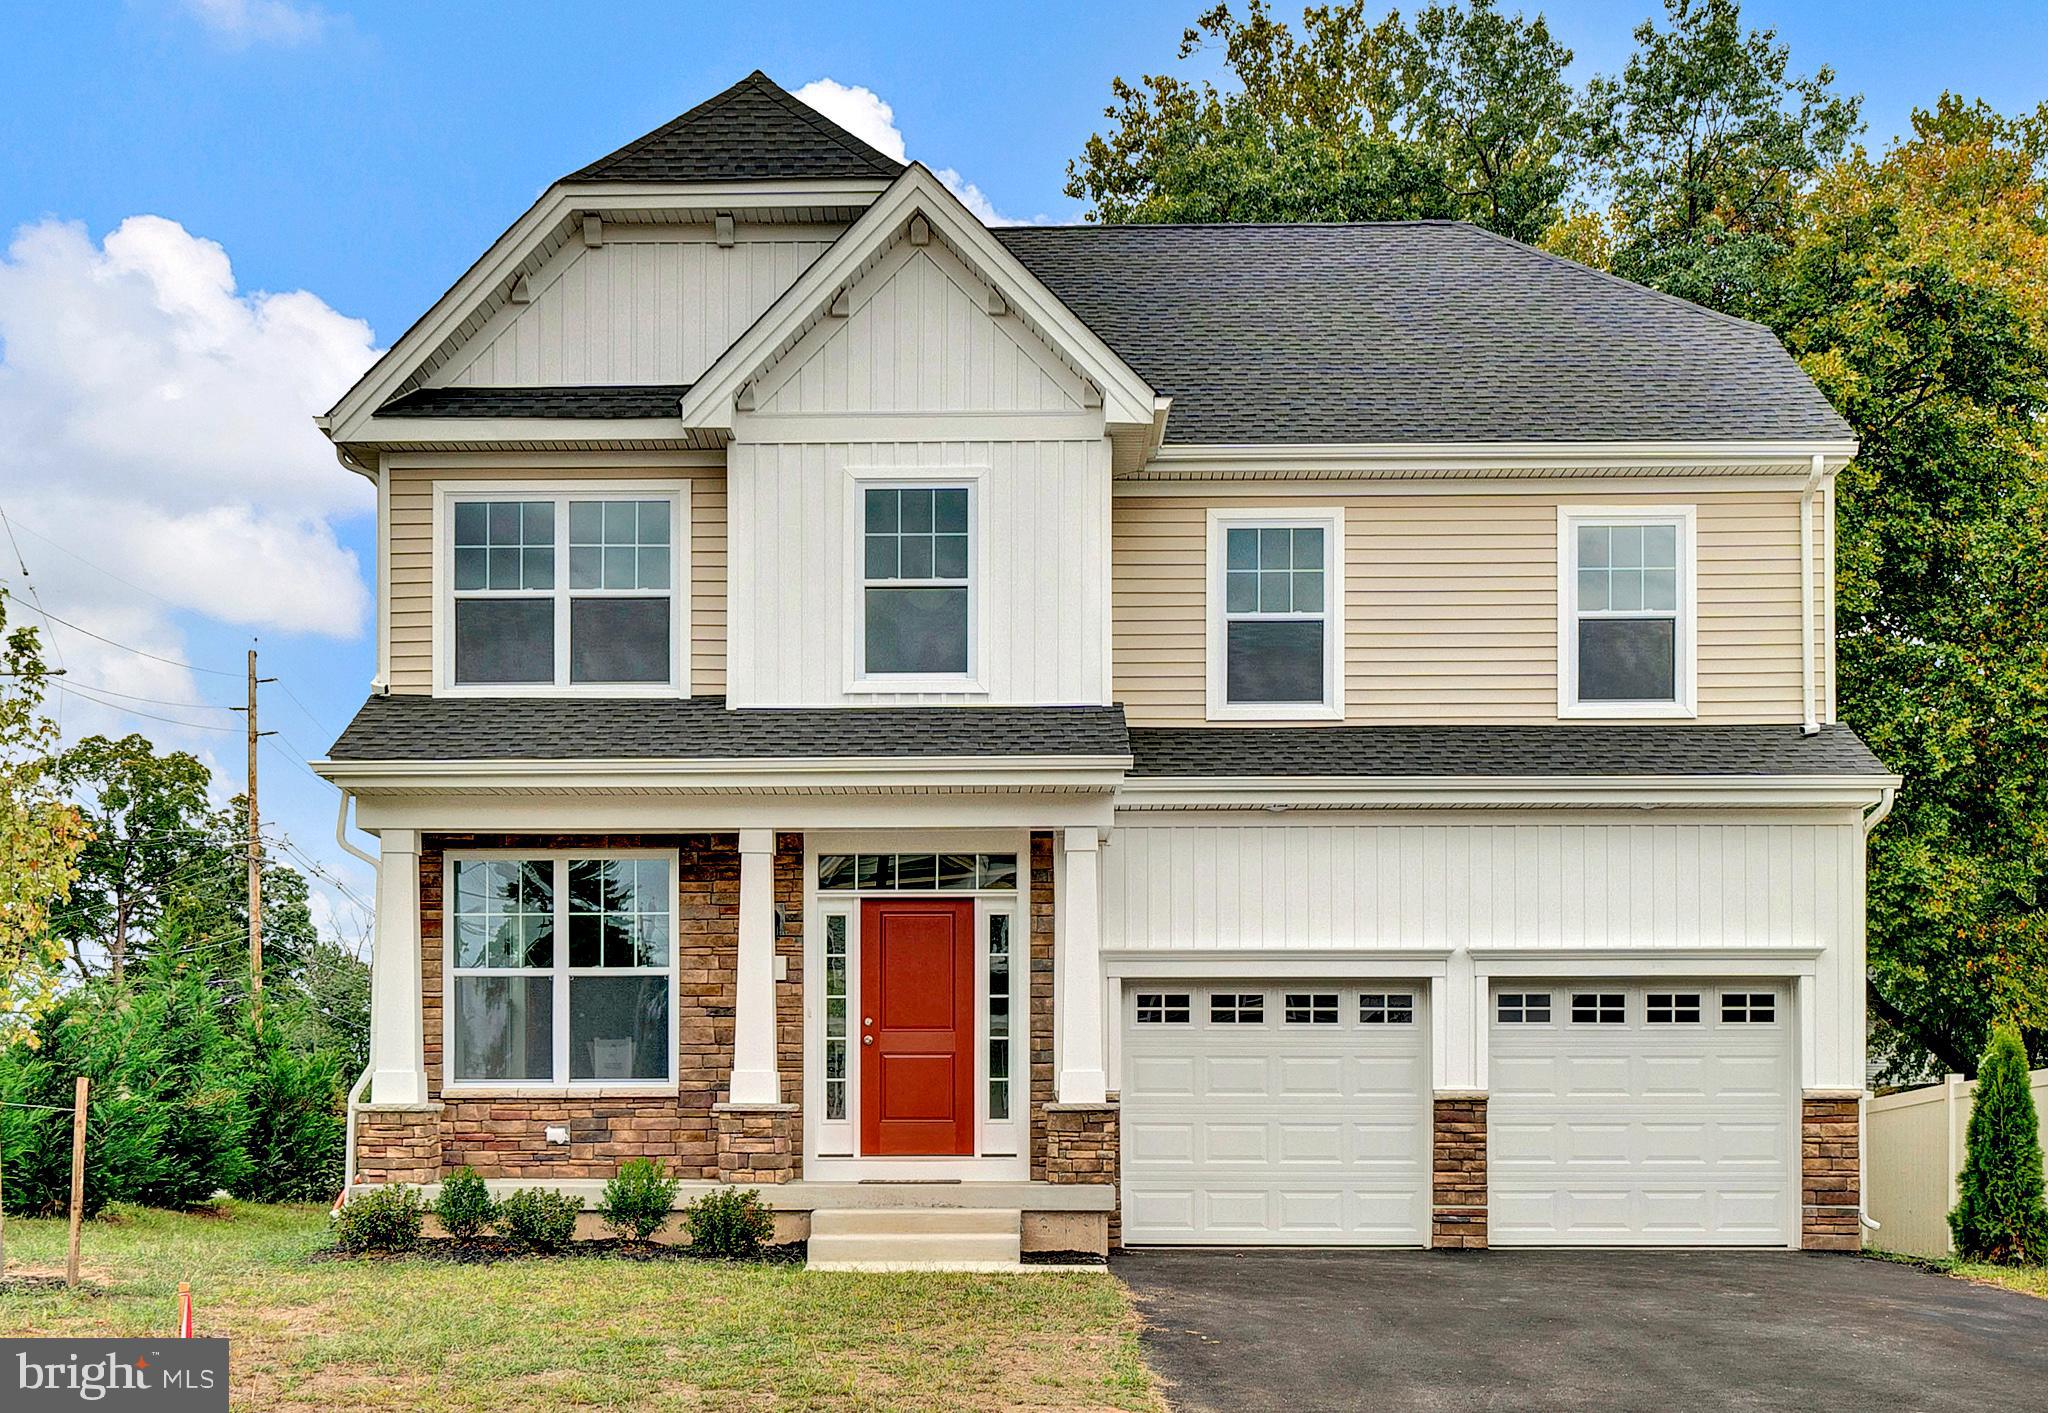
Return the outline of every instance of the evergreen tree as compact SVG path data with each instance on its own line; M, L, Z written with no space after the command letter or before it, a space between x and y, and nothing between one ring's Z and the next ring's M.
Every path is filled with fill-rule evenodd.
M1993 1029L1991 1042L1978 1069L1975 1097L1967 1133L1967 1157L1959 1181L1959 1201L1948 1220L1957 1250L1964 1259L2010 1264L2037 1263L2048 1257L2048 1207L2044 1207L2042 1150L2026 1055L2016 1028L2002 1023Z

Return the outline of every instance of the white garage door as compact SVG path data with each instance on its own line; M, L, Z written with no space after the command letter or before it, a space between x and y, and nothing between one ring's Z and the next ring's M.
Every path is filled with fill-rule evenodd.
M1355 985L1239 981L1225 984L1126 983L1122 1100L1123 1238L1129 1243L1420 1245L1426 1240L1430 1167L1429 1060L1425 986L1382 983Z
M1494 1245L1789 1245L1796 1222L1797 1099L1791 988L1783 983L1660 982L1652 984L1499 982L1492 997L1489 1126L1490 1243Z

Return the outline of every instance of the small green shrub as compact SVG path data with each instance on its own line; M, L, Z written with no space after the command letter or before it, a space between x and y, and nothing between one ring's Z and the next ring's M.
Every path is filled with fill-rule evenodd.
M500 1231L510 1239L538 1250L557 1250L572 1240L582 1204L577 1196L538 1189L521 1189L510 1194L497 1205L497 1221Z
M464 1165L444 1180L433 1210L448 1235L459 1240L469 1240L481 1234L497 1217L498 1205L491 1196L483 1179L469 1165Z
M606 1184L599 1209L608 1228L624 1239L645 1242L668 1220L679 1181L667 1176L661 1163L650 1158L634 1158L621 1164L618 1174Z
M680 1218L690 1235L692 1247L703 1255L727 1259L757 1259L774 1233L774 1216L755 1189L726 1188L716 1188L683 1207Z
M401 1184L377 1188L349 1198L336 1217L337 1245L349 1253L407 1251L418 1245L426 1208L413 1189Z
M1959 1181L1959 1201L1948 1218L1958 1254L1962 1259L2005 1264L2032 1264L2048 1259L2048 1207L2044 1207L2043 1158L2025 1048L2015 1026L1996 1025L1977 1074L1975 1097L1967 1132L1967 1156Z

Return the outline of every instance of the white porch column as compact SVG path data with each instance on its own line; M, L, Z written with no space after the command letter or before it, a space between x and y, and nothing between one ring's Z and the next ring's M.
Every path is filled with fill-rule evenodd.
M428 1100L423 1054L423 1013L417 831L388 829L380 832L380 859L372 951L373 1074L369 1100L376 1105L419 1105Z
M1095 1105L1105 1101L1103 985L1100 940L1099 833L1093 826L1064 830L1063 888L1056 900L1059 945L1065 950L1055 1017L1058 1069L1056 1088L1058 1103Z
M745 828L739 832L740 876L734 1045L734 1060L728 1101L734 1104L776 1104L782 1100L776 1048L774 903L773 890L774 830Z

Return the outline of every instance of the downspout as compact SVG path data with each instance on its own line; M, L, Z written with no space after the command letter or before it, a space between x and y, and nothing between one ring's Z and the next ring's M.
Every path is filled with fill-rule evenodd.
M1820 729L1817 701L1815 653L1815 498L1825 474L1825 456L1817 452L1812 458L1810 474L1803 489L1800 508L1801 668L1803 715L1802 733L1808 736L1817 735Z
M1862 1226L1871 1231L1881 1230L1881 1224L1869 1214L1868 1164L1868 1088L1866 1082L1859 1100L1858 1141L1859 1145L1859 1220ZM1896 787L1884 787L1879 803L1863 816L1862 832L1865 839L1889 815L1895 803Z
M348 1092L346 1103L344 1181L334 1209L339 1211L353 1185L354 1170L356 1117L373 1072L375 1049L376 1013L373 1005L369 1017L369 1050L372 1057ZM347 822L352 796L342 789L337 812L336 841L343 850L371 867L374 876L382 874L380 860L357 847L347 837ZM373 901L381 896L379 885L373 884ZM374 939L376 921L373 913L372 923ZM374 940L372 950L374 960Z

